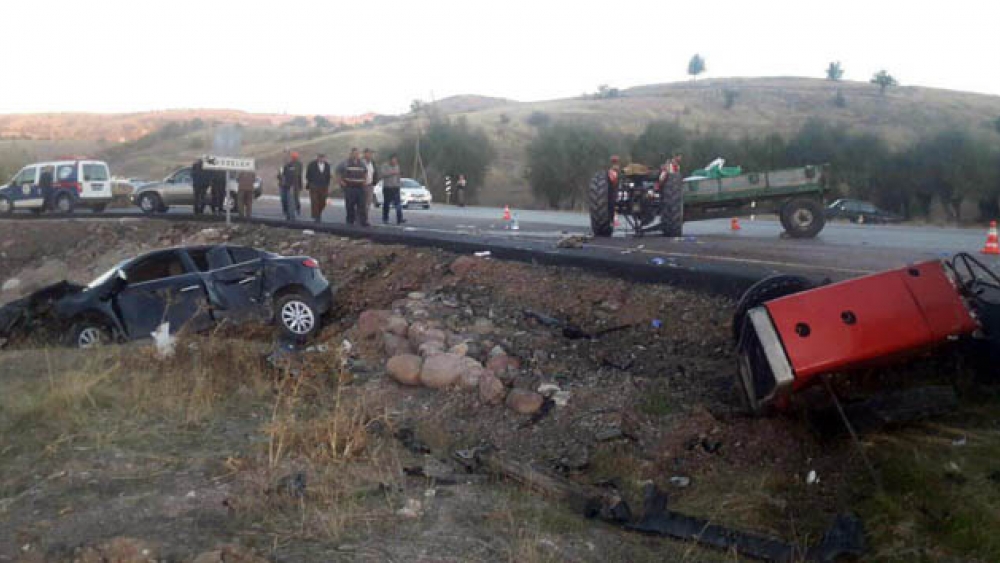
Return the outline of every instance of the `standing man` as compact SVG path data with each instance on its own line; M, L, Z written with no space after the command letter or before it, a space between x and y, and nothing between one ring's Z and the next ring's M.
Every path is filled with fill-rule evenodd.
M256 179L256 175L250 171L245 170L240 172L237 178L237 211L240 216L244 218L250 218L252 213L252 206L254 198L254 184Z
M401 196L401 185L400 168L398 162L398 158L396 154L391 154L389 163L382 165L380 172L383 185L382 199L383 197L382 217L383 223L387 224L389 220L389 208L392 204L395 207L396 219L397 224L405 223L402 213Z
M366 164L360 159L358 149L352 147L348 159L340 163L337 168L338 183L343 188L345 199L347 225L353 225L357 220L363 228L369 226L368 217L368 208L365 204L365 187L368 177L368 170Z
M42 210L55 211L55 203L53 200L53 167L49 166L43 168L39 178L39 186L43 200Z
M302 169L297 152L291 152L289 159L282 169L280 175L280 193L283 212L287 221L295 221L300 210L299 194L302 187Z
M373 192L375 184L380 180L378 167L374 160L375 152L369 148L364 148L364 162L366 169L366 181L364 189L366 216L373 203Z
M618 192L620 179L620 158L616 155L612 155L610 167L607 172L608 186L608 195L609 217L615 218L616 210L615 209L619 194Z
M203 213L206 202L207 193L210 182L209 174L203 168L203 160L199 158L193 163L191 172L194 195L194 206L193 210L194 214L199 215Z
M306 176L306 188L309 192L311 207L311 215L314 221L318 223L321 222L322 213L326 205L326 201L329 194L329 189L331 178L331 170L324 153L319 153L316 159L310 162L307 167Z
M213 213L217 215L222 213L226 192L228 176L228 172L224 170L211 171L211 181L210 185L211 191L210 204Z
M466 192L467 184L467 180L464 174L459 174L457 182L457 202L459 207L464 207L465 205Z

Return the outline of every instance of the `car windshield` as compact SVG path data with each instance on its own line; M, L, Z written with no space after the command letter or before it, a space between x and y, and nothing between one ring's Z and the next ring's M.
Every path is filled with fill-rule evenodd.
M123 260L105 272L89 283L86 289L92 289L104 284L112 277L118 274L116 273L130 261L128 260Z
M401 187L406 188L422 188L423 186L418 182L414 180L407 178L403 178L401 181Z

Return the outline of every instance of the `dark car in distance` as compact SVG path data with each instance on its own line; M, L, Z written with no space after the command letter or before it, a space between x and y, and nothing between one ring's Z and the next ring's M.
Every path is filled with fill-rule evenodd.
M201 331L222 322L241 323L256 321L275 324L285 336L298 340L305 339L319 330L322 318L331 308L332 290L315 259L303 256L285 257L261 250L235 245L179 247L153 251L121 262L84 287L62 282L4 307L0 312L0 320L6 319L8 327L18 324L18 318L33 318L32 308L46 311L71 346L86 348L104 343L147 338L162 322L169 322L171 333L183 329ZM51 297L46 305L45 294Z
M869 202L853 199L837 199L826 207L826 219L847 219L855 223L894 223L902 221L902 217L881 209Z

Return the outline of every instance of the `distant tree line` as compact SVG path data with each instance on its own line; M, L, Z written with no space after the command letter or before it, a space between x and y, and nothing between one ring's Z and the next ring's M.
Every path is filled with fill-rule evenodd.
M632 137L611 133L595 125L556 122L543 126L528 148L528 180L535 197L553 207L578 208L584 204L587 182L593 173L607 165L611 154L620 154L624 160L659 166L671 153L682 153L685 172L701 167L717 157L725 158L728 164L741 166L746 171L761 171L812 164L830 164L832 194L866 199L906 217L927 216L935 202L939 202L953 220L976 220L980 217L963 216L963 203L973 203L981 217L1000 217L1000 139L996 135L980 136L964 130L951 130L927 135L905 148L894 150L879 136L852 132L816 118L807 122L789 139L777 134L731 138L715 133L690 132L674 121L656 121L649 123L640 135Z

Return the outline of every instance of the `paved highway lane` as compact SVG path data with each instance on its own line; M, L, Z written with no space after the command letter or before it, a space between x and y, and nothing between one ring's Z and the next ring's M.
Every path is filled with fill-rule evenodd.
M742 219L740 231L731 232L729 220L711 220L686 223L682 240L654 235L639 238L628 236L620 229L610 239L594 239L585 245L596 253L633 254L635 259L695 260L726 265L745 265L776 272L800 272L837 279L843 279L923 260L940 258L964 251L975 254L995 268L1000 269L1000 260L978 254L985 240L985 230L920 226L888 226L829 223L816 239L806 240L782 238L778 221ZM568 234L589 234L589 219L587 214L553 211L512 210L518 220L519 230L511 230L502 218L503 210L499 208L450 206L435 204L430 210L414 209L403 211L408 223L402 226L381 224L381 209L371 210L372 228L463 235L488 239L522 240L534 247L552 245ZM276 196L265 195L254 204L254 215L264 218L281 219L280 204ZM335 199L324 213L323 222L345 222L344 201ZM170 213L190 213L190 207L176 207ZM308 201L303 198L302 209L308 214ZM301 222L306 229L311 221L305 218ZM136 209L119 211L134 215Z

